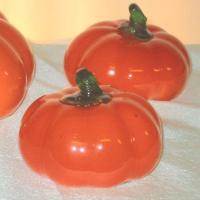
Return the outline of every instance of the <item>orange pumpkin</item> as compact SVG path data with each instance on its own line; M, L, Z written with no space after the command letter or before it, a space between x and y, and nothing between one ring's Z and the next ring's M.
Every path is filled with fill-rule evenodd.
M10 24L5 20L1 18L4 15L0 14L0 90L0 119L5 117L11 114L15 111L22 101L31 82L33 78L35 69L34 59L30 48L22 34L17 30Z
M159 27L145 23L147 19L144 15L140 8L135 4L131 4L129 8L130 16L130 20L121 20L100 22L90 27L75 39L65 53L65 58L64 62L65 72L71 84L75 84L74 79L76 70L80 69L83 66L87 66L88 69L93 72L101 84L108 84L121 90L136 93L148 99L161 100L170 100L174 98L182 92L190 74L191 70L191 62L188 54L183 44L176 38Z
M21 123L19 141L21 153L29 166L38 173L46 175L56 182L68 186L85 186L108 187L116 185L128 180L136 179L144 176L150 173L156 166L159 162L162 150L162 127L158 116L150 104L141 97L131 93L122 92L109 86L99 86L94 76L87 69L82 69L77 72L76 80L78 87L73 87L40 97L29 107L24 116Z

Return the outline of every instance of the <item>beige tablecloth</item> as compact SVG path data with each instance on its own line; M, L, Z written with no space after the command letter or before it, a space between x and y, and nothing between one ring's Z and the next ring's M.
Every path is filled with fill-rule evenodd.
M193 45L187 46L193 62L193 71L185 91L177 98L170 102L160 102L150 101L160 115L164 123L164 135L165 143L164 154L159 165L153 173L143 179L127 183L113 188L105 189L83 188L65 188L57 185L45 177L41 177L30 170L25 164L20 154L18 146L18 136L20 121L24 112L27 108L35 99L44 94L69 86L63 72L63 56L66 45L60 44L38 45L34 44L33 49L36 56L37 66L37 71L35 79L24 102L15 114L8 118L0 121L0 200L60 200L64 199L69 200L200 200L200 45Z

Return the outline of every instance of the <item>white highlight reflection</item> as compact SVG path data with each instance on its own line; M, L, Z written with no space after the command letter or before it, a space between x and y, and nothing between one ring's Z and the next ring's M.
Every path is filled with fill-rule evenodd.
M83 147L81 147L80 150L81 153L84 153L85 152L85 148Z
M110 69L108 72L109 75L114 76L115 74L115 70L114 69Z
M98 150L102 150L103 149L103 145L99 144L101 145L98 145L97 148Z
M76 146L72 146L72 151L77 151L77 147Z

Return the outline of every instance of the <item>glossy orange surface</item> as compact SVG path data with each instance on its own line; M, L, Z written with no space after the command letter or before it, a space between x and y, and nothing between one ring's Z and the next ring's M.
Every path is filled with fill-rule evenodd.
M10 24L6 20L0 19L0 92L1 90L0 97L0 119L5 117L11 114L15 111L22 101L25 95L29 85L32 79L34 74L35 66L33 56L31 51L24 37Z
M0 118L2 118L12 113L21 102L23 98L26 91L27 80L26 79L26 75L24 71L23 64L21 60L18 56L13 49L11 49L8 43L0 37L0 90Z
M28 165L36 172L46 175L58 183L68 186L85 186L108 187L116 185L132 179L136 179L144 176L148 174L155 168L159 161L162 151L162 129L159 118L152 107L142 98L133 94L121 92L108 86L102 86L101 89L108 94L112 94L112 100L108 103L85 107L62 104L60 101L64 96L76 93L79 90L75 87L67 89L51 94L43 96L34 102L28 109L23 117L20 130L19 141L21 152Z
M24 65L24 69L27 75L27 82L29 86L34 76L35 70L35 64L33 55L28 43L27 42L23 35L15 28L10 24L7 21L3 20L0 19L0 36L3 37L16 52L22 60Z
M75 84L74 79L76 70L82 67L86 67L93 72L101 84L109 84L118 89L131 92L134 92L148 99L165 100L170 100L180 94L184 87L191 69L191 64L190 59L186 50L182 43L176 38L159 27L152 25L148 25L147 29L152 33L153 37L148 41L144 41L137 38L120 30L121 25L129 21L123 20L119 20L117 21L113 21L101 22L89 27L86 31L82 33L71 43L70 47L66 49L64 64L65 72L71 84Z

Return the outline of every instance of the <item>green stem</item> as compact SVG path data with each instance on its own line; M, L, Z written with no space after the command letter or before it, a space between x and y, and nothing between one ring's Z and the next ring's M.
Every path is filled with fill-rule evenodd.
M148 40L152 38L152 33L149 32L147 28L146 21L147 23L147 18L139 7L139 6L135 4L131 4L129 7L130 16L129 21L128 23L122 24L123 25L119 28L123 31L129 33L133 35L139 39L144 40Z
M76 82L80 90L79 92L70 96L66 96L60 100L63 104L81 106L89 106L96 105L102 103L108 103L111 99L111 95L107 94L105 94L99 86L96 79L93 74L86 69L87 68L83 68L77 72L76 75Z

